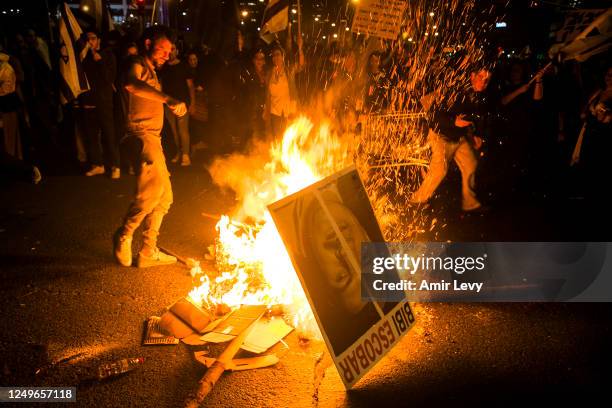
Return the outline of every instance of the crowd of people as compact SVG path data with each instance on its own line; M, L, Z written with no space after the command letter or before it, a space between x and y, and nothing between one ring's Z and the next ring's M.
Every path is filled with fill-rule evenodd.
M174 37L169 59L158 72L163 92L187 106L188 114L181 117L171 115L166 106L163 133L169 162L188 167L197 153L206 149L212 156L245 148L252 139L279 138L289 120L305 107L317 104L344 131L359 133L361 118L400 109L424 110L422 100L405 94L398 104L397 86L410 73L410 48L407 44L367 52L362 44L348 47L336 42L304 43L298 35L294 45L266 44L260 40L248 45L244 34L237 29L233 50L216 52L203 44L188 44ZM476 195L502 184L507 191L544 189L572 164L581 170L584 194L592 193L589 182L596 179L605 162L603 156L610 145L612 70L604 56L584 69L576 61L542 69L533 58L508 58L504 55L471 70L472 90L458 90L457 101L430 115L427 140L432 150L431 167L410 200L419 203L429 200L444 177L450 161L454 159L462 173L463 210L472 210L481 207ZM113 179L121 177L121 171L132 173L138 170L126 129L128 97L125 88L125 74L131 58L143 52L143 45L117 32L101 33L87 29L80 41L79 57L89 84L89 90L64 107L58 102L61 82L52 62L57 52L31 30L13 37L0 52L0 98L3 124L4 160L21 160L39 167L42 157L60 143L60 136L70 135L76 158L86 176L107 175Z

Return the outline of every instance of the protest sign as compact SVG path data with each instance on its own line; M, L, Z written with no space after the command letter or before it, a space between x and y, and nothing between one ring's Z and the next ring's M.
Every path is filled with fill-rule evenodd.
M403 0L363 0L358 7L353 18L352 29L354 33L370 35L384 39L394 40L398 37L404 12L408 3Z
M407 301L391 302L368 302L362 300L360 256L362 242L383 241L383 236L356 168L349 168L312 185L269 206L272 217L287 249L305 292L325 341L346 388L350 388L374 366L399 340L411 327L415 319Z

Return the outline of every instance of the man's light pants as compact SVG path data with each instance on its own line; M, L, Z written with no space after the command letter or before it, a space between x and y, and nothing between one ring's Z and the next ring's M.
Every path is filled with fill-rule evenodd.
M161 138L156 134L146 134L137 136L143 143L141 159L141 170L137 178L137 187L136 196L129 209L124 221L122 234L131 236L138 227L143 223L143 232L144 248L155 249L160 227L164 216L168 211L173 201L173 197L170 180L170 176L162 149Z
M430 130L428 136L428 141L432 150L432 156L428 171L420 187L413 194L411 198L411 202L418 203L422 203L429 200L447 173L449 160L454 159L460 170L462 178L462 209L467 211L475 209L481 206L481 203L477 200L475 192L475 173L477 166L477 160L474 151L467 141L463 137L457 142L450 142L444 139L434 131Z

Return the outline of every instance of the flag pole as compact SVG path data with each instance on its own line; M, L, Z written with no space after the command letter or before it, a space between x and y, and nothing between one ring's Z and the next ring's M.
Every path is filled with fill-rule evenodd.
M156 11L157 5L157 0L154 0L151 17L150 24L153 25Z
M297 15L298 31L297 35L301 37L302 33L301 26L301 1L299 0L297 0Z
M292 49L292 24L290 18L289 19L287 26L286 46L286 51L287 53L291 53Z

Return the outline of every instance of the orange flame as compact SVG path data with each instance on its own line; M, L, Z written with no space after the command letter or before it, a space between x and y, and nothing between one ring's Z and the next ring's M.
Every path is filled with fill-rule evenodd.
M234 308L242 304L283 304L288 315L293 316L293 325L308 336L321 338L314 318L288 254L266 206L311 184L347 166L350 161L349 144L331 131L329 126L325 123L316 128L307 117L299 117L285 131L282 142L272 144L268 152L268 160L257 168L249 169L244 167L258 162L257 157L237 155L214 163L210 170L217 183L233 188L241 203L232 219L224 214L216 226L218 236L215 248L215 263L220 275L213 277L204 274L198 266L192 269L192 275L198 277L199 285L188 294L195 301L208 306L223 304Z

